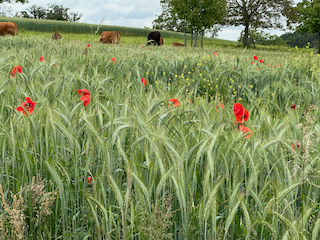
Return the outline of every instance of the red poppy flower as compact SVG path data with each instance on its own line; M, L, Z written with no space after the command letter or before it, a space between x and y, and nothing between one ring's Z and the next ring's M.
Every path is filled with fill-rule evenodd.
M291 107L292 110L295 110L296 105L294 104L292 104Z
M278 64L278 67L281 67L281 64Z
M76 43L77 43L77 41L73 41Z
M219 55L215 52L212 53L217 56Z
M22 71L22 67L20 66L15 66L13 70L11 71L10 75L11 77L15 77L18 70L19 73L23 72Z
M111 62L112 60L115 64L116 59L115 58L111 58Z
M258 60L258 57L254 55L253 58L254 60Z
M171 97L170 102L173 103L173 106L176 107L180 106L180 102L176 99L172 98Z
M43 56L42 55L39 59L40 62L44 62L44 60L45 60Z
M295 151L299 151L298 150L300 146L301 145L297 142L296 144L297 148L297 150L295 148L294 144L291 144L292 147Z
M261 59L260 58L260 63L264 63L265 62Z
M254 62L251 63L254 64Z
M257 68L258 72L260 69L261 68Z
M219 106L220 104L220 108L223 109L224 105L220 102L218 102L220 103L216 105L216 110L220 111L219 110Z
M57 67L56 62L53 66L53 70L54 69Z
M27 115L25 111L26 109L29 115L33 113L34 112L34 108L36 104L36 102L30 101L32 100L28 97L26 97L26 100L28 100L21 103L23 104L15 109L18 111L22 111L22 112L26 117Z
M86 48L87 46L87 48L91 46L90 44L87 44Z
M243 109L244 109L242 105L242 104L236 102L235 104L234 102L233 110L235 115L239 117L242 117L243 115Z
M144 86L145 88L147 84L147 80L143 78L141 78L141 82L143 82Z
M241 117L239 112L238 116L237 114L236 116L235 114L236 120L238 123L242 123L247 121L249 117L249 113L247 109L243 109L243 113Z
M92 177L88 177L88 179L87 183L90 184L92 183Z
M86 106L87 106L91 99L90 94L90 92L88 90L84 89L80 89L79 88L78 93L80 96L83 92L82 98L81 96L80 100L83 101L83 105Z
M247 133L251 133L243 138L250 138L252 135L252 130L251 130L248 128L242 125L239 126L239 131L243 132L244 134Z
M12 76L12 78L16 76L16 68L15 68L11 71L10 76L11 78Z
M16 66L15 69L16 67L16 71L17 69L20 74L22 71L22 67L20 66Z

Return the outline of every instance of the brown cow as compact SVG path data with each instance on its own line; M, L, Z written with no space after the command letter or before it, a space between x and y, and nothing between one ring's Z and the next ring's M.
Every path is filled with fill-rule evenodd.
M159 41L160 45L163 45L164 42L162 37L161 36Z
M185 45L180 43L174 42L172 43L173 47L185 47Z
M17 34L18 30L18 25L14 22L0 22L0 35L7 35L12 34L10 35L15 36Z
M63 37L58 33L53 33L52 38L53 40L62 39Z
M119 44L120 42L121 35L116 31L103 31L101 35L100 36L100 42L105 43L112 43Z

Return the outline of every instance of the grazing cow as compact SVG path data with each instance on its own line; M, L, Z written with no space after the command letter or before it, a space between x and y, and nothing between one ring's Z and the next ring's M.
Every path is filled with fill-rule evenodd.
M147 41L146 45L151 45L151 44L160 46L160 32L156 31L152 31L154 32L150 32L148 36L148 43Z
M119 44L120 42L121 35L116 31L103 31L100 36L100 42L105 43L110 43Z
M180 43L174 42L172 43L173 47L185 47L185 45Z
M7 35L12 34L10 35L15 36L17 34L18 30L18 25L14 22L0 22L0 35Z
M161 46L162 45L163 45L164 42L162 37L160 37L160 42L159 40Z
M53 40L62 39L63 37L58 33L53 33L52 38Z

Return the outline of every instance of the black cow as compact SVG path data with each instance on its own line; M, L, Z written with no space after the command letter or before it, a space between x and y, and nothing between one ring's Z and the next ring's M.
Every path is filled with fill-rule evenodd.
M154 32L150 32L148 36L148 40L147 45L151 45L151 44L160 46L160 32L156 31L152 31Z

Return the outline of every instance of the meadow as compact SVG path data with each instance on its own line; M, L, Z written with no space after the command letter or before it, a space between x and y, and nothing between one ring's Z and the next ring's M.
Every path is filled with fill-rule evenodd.
M169 43L174 39L164 39L166 45L159 47L140 46L145 40L138 38L122 37L119 45L100 44L95 37L65 35L62 41L53 41L49 33L37 34L22 31L17 37L0 37L0 239L235 239L319 239L319 212L320 180L319 147L320 56L307 49L267 50L206 45L202 48L172 48ZM252 131L246 134L238 130L241 124L237 123L233 109L235 102L240 103L250 114L244 125ZM22 105L28 96L36 104ZM21 72L11 73L15 66L21 66Z

